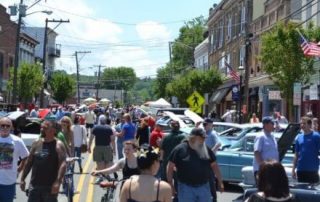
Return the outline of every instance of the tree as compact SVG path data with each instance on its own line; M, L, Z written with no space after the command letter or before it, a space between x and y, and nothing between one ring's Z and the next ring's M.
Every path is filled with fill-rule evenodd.
M186 22L184 26L180 28L179 33L180 31L178 38L173 42L172 49L172 59L171 64L168 66L173 69L174 73L180 73L184 71L189 68L194 66L194 50L197 45L201 43L204 39L204 33L206 30L206 20L202 17L204 16L200 16L190 21Z
M284 24L282 23L276 26L270 32L266 32L262 37L262 48L260 58L262 62L264 71L269 74L275 85L279 87L282 97L286 99L288 108L288 116L289 120L293 120L293 86L294 82L300 82L304 84L309 80L310 76L314 71L313 66L314 62L313 58L305 57L299 44L300 36L297 30L297 25L293 23ZM301 32L307 34L305 36L309 39L313 39L320 40L320 29L315 27L311 24L309 24L306 30L300 29Z
M211 69L207 71L195 70L191 70L185 74L179 76L173 81L167 85L167 90L169 95L176 96L178 99L180 104L186 106L186 100L195 90L199 92L199 93L203 95L206 93L212 93L217 87L223 83L223 79L221 74L220 73L217 69L218 68L211 68Z
M23 63L19 66L17 74L17 90L18 100L26 105L29 101L39 93L43 84L43 80L42 69L40 65L41 64L35 63L37 64L31 64ZM8 90L12 90L13 80L13 68L11 68L10 71L10 78L8 82Z
M134 69L129 67L114 67L112 68L108 68L104 69L102 76L102 80L105 88L110 89L116 89L128 91L128 90L132 89L136 81L136 75Z
M166 91L166 86L172 79L172 73L170 68L168 65L164 67L157 70L157 76L152 85L153 93L154 93L156 97L161 98L159 97L165 98L169 97Z
M49 79L49 84L53 93L53 97L57 102L61 104L65 102L66 100L74 95L75 91L75 83L76 85L75 79L73 79L71 75L67 75L67 74L60 71L58 72L54 72L50 80Z

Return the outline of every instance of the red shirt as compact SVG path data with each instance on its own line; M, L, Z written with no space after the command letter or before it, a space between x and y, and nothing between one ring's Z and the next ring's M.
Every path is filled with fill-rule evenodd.
M150 139L150 145L154 147L160 147L157 145L157 141L160 137L161 140L164 136L163 132L159 130L155 129L154 129L151 134Z
M153 117L150 116L148 119L148 125L151 129L153 131L155 125L155 121Z

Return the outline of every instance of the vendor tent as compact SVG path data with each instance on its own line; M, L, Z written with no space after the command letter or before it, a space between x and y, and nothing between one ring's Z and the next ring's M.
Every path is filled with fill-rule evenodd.
M162 108L167 108L172 107L172 105L164 99L162 98L158 99L157 101L151 102L149 103L149 107Z

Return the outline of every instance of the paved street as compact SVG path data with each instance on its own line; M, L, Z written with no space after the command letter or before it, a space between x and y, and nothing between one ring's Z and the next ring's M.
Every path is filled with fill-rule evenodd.
M95 178L90 175L90 173L94 168L94 164L92 159L92 155L87 154L82 156L84 157L83 164L83 174L78 174L78 167L76 163L75 169L75 173L74 177L75 183L75 187L77 191L76 195L74 197L74 202L98 202L101 200L101 196L104 194L104 190L99 187L99 186L94 184ZM218 193L218 201L225 202L230 202L241 194L241 188L233 185L227 185L226 190L223 194ZM26 202L27 200L26 194L20 190L19 183L16 187L17 189L17 193L16 202ZM67 202L67 197L63 194L59 194L59 202ZM26 181L28 185L30 173Z

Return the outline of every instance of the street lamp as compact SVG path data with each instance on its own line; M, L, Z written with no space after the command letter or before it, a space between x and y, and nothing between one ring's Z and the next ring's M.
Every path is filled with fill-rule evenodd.
M238 116L239 117L238 119L240 125L242 122L242 113L241 115L242 107L242 96L243 98L242 94L243 94L242 88L243 78L242 73L245 69L242 65L238 67L238 68L240 75L239 90L239 101L238 114L239 112Z
M27 14L26 15L27 6L25 5L23 5L23 0L20 1L19 9L18 20L18 24L16 34L16 41L15 54L14 71L13 80L12 99L12 103L14 104L16 103L17 91L17 71L19 64L20 38L21 27L22 21L22 17L36 13L40 12L45 13L48 15L52 14L52 11L46 11L48 10L41 11L37 11ZM12 13L13 15L16 8L14 6L10 9L14 12Z

